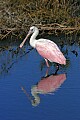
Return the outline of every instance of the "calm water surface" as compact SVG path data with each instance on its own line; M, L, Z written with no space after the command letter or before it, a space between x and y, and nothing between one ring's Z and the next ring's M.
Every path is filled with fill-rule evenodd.
M77 44L77 43L70 45L67 43L65 46L60 44L62 43L55 39L57 38L49 38L54 40L59 46L61 50L64 54L67 59L67 65L65 66L60 66L59 70L58 70L56 76L55 74L57 69L55 64L50 64L50 69L48 70L42 57L37 53L35 49L33 49L27 44L21 49L18 48L18 47L20 43L15 42L10 44L9 41L7 43L4 41L0 43L0 120L80 120L80 48Z

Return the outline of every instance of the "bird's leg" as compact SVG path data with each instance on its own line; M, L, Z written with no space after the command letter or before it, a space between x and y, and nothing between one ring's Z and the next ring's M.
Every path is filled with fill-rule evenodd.
M47 59L44 58L46 63L47 67L50 67Z
M46 71L45 77L49 76L48 75L49 69L49 66Z
M55 72L56 75L59 69L59 64L57 63L56 69L57 68Z

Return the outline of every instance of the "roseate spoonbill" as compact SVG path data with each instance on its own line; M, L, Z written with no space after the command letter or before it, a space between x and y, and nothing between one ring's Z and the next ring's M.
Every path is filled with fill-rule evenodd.
M39 33L39 31L37 27L34 26L30 27L30 29L26 37L20 45L20 48L23 46L26 40L29 36L31 33L32 35L30 39L30 44L33 48L37 48L36 49L41 56L45 59L47 67L49 67L48 60L51 62L55 62L60 64L64 64L65 66L66 62L66 59L63 54L60 50L58 46L52 41L47 39L43 39L43 38L36 40L36 37Z

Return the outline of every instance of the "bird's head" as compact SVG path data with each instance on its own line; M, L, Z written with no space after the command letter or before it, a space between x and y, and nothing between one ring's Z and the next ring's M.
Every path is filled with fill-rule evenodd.
M36 36L39 32L39 31L37 27L33 26L31 27L30 28L30 29L27 35L23 41L20 45L20 48L22 48L25 42L29 36L35 32L36 32Z
M30 29L28 33L29 34L33 34L35 32L37 36L39 32L39 31L37 27L33 26L31 27L30 28Z

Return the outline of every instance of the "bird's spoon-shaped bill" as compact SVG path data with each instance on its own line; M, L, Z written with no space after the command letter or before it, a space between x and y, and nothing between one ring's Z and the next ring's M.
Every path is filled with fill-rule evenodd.
M21 44L20 43L20 48L22 48L25 42L30 35L31 34L30 30Z

